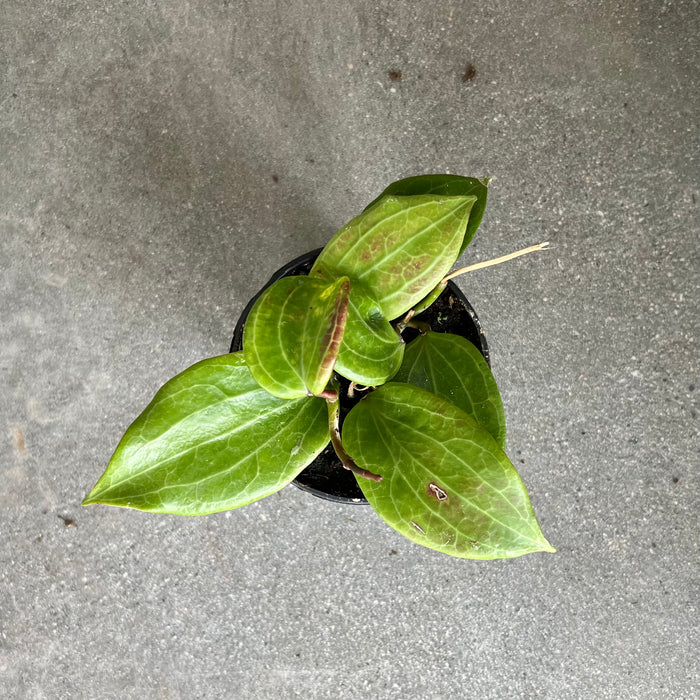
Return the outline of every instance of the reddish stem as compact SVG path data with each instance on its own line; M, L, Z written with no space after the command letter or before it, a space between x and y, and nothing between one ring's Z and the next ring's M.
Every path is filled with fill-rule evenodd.
M382 477L358 466L356 463L345 450L342 444L339 425L339 401L337 391L334 391L334 398L327 398L329 421L329 428L332 445L336 453L344 468L361 477L378 482L382 481Z

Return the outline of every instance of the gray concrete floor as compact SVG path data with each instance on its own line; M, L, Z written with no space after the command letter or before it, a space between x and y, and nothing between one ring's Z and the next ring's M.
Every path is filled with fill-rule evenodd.
M386 2L221 1L117 2L3 0L0 4L0 422L0 696L4 698L449 698L688 699L700 695L698 615L698 269L700 4L696 2ZM545 534L559 552L492 564L454 560L404 541L366 508L327 504L291 487L248 508L192 520L78 504L104 468L121 434L163 381L200 358L225 353L236 318L249 297L283 262L320 245L394 179L425 171L494 176L485 222L464 260L483 260L548 238L553 250L464 278L460 283L485 323L509 423L509 452L529 488Z

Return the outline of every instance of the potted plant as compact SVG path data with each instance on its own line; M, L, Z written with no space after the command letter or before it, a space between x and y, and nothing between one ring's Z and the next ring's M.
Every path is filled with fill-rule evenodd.
M463 337L476 347L489 364L489 350L484 331L474 309L454 281L450 280L435 302L413 318L414 323L402 332L402 338L408 343L420 333L415 328L418 322L427 323L433 332L449 333ZM369 505L353 473L344 469L331 443L291 482L297 487L318 497L340 503ZM297 275L308 275L323 248L319 248L288 262L275 272L266 284L248 303L242 312L235 327L229 352L237 352L243 349L243 335L248 316L261 294L270 286L283 277ZM340 424L351 408L365 395L361 390L355 391L351 382L336 374L340 384ZM396 319L395 324L399 323L403 319Z
M251 309L243 331L243 350L201 361L167 382L124 434L106 470L82 504L100 503L162 513L201 515L240 507L269 495L290 483L330 442L344 467L353 473L366 499L385 522L414 542L457 557L483 559L513 557L536 551L555 551L542 534L523 483L505 454L505 421L499 392L486 360L472 344L456 335L435 332L416 317L436 300L452 277L544 247L546 243L450 273L451 268L470 242L482 219L490 181L449 175L425 175L398 181L337 233L319 254L308 275L283 277L264 290ZM349 395L357 401L341 422L341 403ZM409 330L419 335L406 344L404 336Z

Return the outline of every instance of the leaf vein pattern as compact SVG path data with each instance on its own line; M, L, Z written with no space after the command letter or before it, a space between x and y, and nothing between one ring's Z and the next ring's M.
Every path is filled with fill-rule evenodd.
M400 441L394 438L394 443L398 445L400 451L406 453L408 457L408 461L412 466L414 475L416 472L416 465L427 473L429 477L436 481L444 481L435 475L421 463L417 462L415 458ZM429 512L434 515L459 537L463 534L438 511L434 509L429 509ZM409 479L402 473L400 469L395 469L393 473L400 477L417 498L421 499L421 494L415 489ZM464 497L460 496L459 498L468 502L475 508L491 519L497 522L501 522L494 518ZM400 520L405 523L405 519L398 513L393 497L392 502ZM456 543L458 538L455 538L455 545L451 548L456 549ZM386 442L382 439L382 440L386 447ZM379 421L384 422L381 417ZM440 546L445 547L442 543ZM387 432L394 432L390 430ZM391 483L393 484L393 478Z
M298 286L293 289L291 293L287 295L280 309L280 322L276 324L277 335L280 349L283 357L292 371L296 375L303 387L305 387L306 383L296 367L292 363L287 354L286 349L286 345L283 341L281 333L282 324L281 320L284 316L285 310L291 299L293 299L296 295L301 286Z
M189 482L181 482L175 485L162 487L149 493L154 494L172 488L184 488L182 487L194 488L211 479L224 476L235 470L248 459L254 456L256 460L256 476L251 480L251 484L259 475L260 471L259 454L261 450L279 436L276 434L271 436L252 451L247 453L240 459L219 472L205 476L200 479ZM293 428L296 423L300 422L303 412L298 412L292 419L289 424L285 425L285 428ZM308 429L301 433L304 439L309 433L311 428L306 427ZM276 482L278 484L284 480L281 475ZM250 490L247 487L244 492ZM219 499L220 502L227 499Z
M383 256L379 256L375 263L361 272L357 277L361 280L366 277L377 268L384 265L391 259L404 252L407 247L414 243L415 240L427 234L432 230L437 229L446 219L455 218L455 210L450 211L439 219L431 222L427 225L418 230L408 239L399 246L395 247L391 252ZM440 264L440 259L436 258L430 269L432 269L435 265ZM463 207L465 205L461 205L458 209ZM455 234L451 237L454 238Z
M140 470L137 475L130 474L119 481L110 483L109 487L104 490L110 490L145 474L167 463L180 458L184 455L196 450L203 446L220 440L229 438L252 424L260 421L260 416L256 415L254 418L228 431L216 435L206 440L186 448L180 452L155 462L145 469ZM289 407L286 403L266 413L265 418L272 416ZM159 439L160 437L148 442L151 443ZM247 454L254 454L257 450L256 450ZM277 437L276 433L273 437ZM298 412L298 415L303 412Z
M417 207L425 206L427 202L422 202L402 209L388 216L383 218L364 231L358 231L358 237L350 247L344 253L334 266L337 270L347 258L360 244L364 242L367 237L371 236L375 229L385 223L389 222L398 217L404 216Z
M504 500L511 507L518 519L526 523L528 528L532 530L530 523L524 517L516 505L507 497L503 491L496 488L491 484L483 479L477 471L445 445L426 433L422 433L408 425L395 421L385 415L384 419L397 424L404 430L408 430L425 438L439 446L459 463L464 465L482 484L501 496ZM532 539L527 537L513 528L492 515L485 512L468 499L465 499L474 507L489 518L500 524L505 528L514 532L520 537L527 539ZM478 447L473 441L460 437L459 439ZM422 467L437 480L440 478L431 473L427 468ZM537 542L538 538L530 541Z
M145 417L144 424L139 427L138 435L147 442L152 441L142 436L147 427L146 425L147 417L164 401L169 400L182 393L191 389L200 388L216 388L223 394L224 398L191 412L179 419L171 425L163 432L158 434L158 438L162 437L172 430L178 427L181 423L194 417L212 408L232 400L233 399L238 400L246 396L263 391L260 387L251 390L240 394L227 394L213 385L203 384L195 384L163 397L154 404L148 408ZM137 452L141 447L140 445Z

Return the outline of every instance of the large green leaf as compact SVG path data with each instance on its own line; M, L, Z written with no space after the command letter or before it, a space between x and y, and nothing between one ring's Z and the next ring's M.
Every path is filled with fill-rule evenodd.
M471 210L465 235L460 250L460 256L472 240L482 220L487 200L490 177L474 178L455 175L443 174L429 174L410 177L395 182L388 186L381 195L366 208L372 207L381 197L388 195L407 196L422 194L476 196L477 200Z
M393 381L413 384L444 398L465 411L492 435L501 448L505 450L506 426L503 405L496 382L487 363L477 348L463 337L446 333L428 332L417 337L407 345L401 367Z
M270 393L281 398L296 398L307 395L319 395L325 388L330 378L340 347L346 323L350 282L344 277L331 281L301 276L280 279L266 289L254 305L246 321L243 338L243 349L250 372L259 384Z
M336 364L336 371L348 379L366 385L376 385L383 384L394 375L401 365L405 345L401 337L382 314L378 304L369 296L360 283L354 282L350 291L348 317L343 340Z
M458 257L472 206L478 199L473 196L448 196L421 195L408 197L384 197L349 223L335 235L322 251L309 274L329 281L345 275L354 283L359 280L378 303L383 316L389 320L396 318L407 311L429 293L447 273Z
M245 364L242 352L204 360L194 365L166 383L143 412L129 428L119 444L106 471L82 504L100 503L149 511L189 515L198 515L236 508L276 492L290 482L329 442L329 434L326 403L323 399L307 397L294 400L284 400L272 396L256 383Z
M366 498L384 520L403 535L420 544L457 557L483 559L514 557L537 551L554 551L541 532L524 486L517 472L493 438L460 408L437 396L412 385L392 382L379 388L352 409L343 423L342 439L346 450L359 466L381 476L381 482L358 479Z

